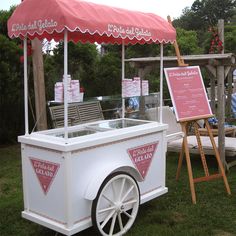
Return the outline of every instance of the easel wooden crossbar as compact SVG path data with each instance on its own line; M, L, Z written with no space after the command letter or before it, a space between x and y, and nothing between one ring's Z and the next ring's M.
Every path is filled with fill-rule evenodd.
M226 190L230 196L231 192L222 162L221 161L219 152L216 145L208 120L209 117L199 117L198 119L190 120L180 121L181 126L184 133L184 136L182 144L182 149L179 156L178 165L176 176L176 180L180 179L179 178L180 173L184 155L185 154L189 179L192 201L195 205L196 204L196 200L195 185L193 184L200 182L208 181L220 178L224 178L223 179ZM201 119L204 119L208 134L211 141L212 146L215 153L215 157L217 161L219 168L219 173L214 174L210 174L209 171L206 160L203 148L201 141L200 134L198 130L198 126L197 121ZM200 154L205 176L196 178L193 178L193 173L191 163L190 155L188 147L188 142L187 138L188 134L188 130L190 123L193 123L193 125L198 145L199 152Z

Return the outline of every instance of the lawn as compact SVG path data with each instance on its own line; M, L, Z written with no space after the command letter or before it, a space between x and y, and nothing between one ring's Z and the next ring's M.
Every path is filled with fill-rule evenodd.
M228 196L225 190L223 182L221 179L203 183L196 183L197 205L192 205L186 166L184 162L179 182L175 181L175 175L177 164L177 154L168 154L167 159L167 185L169 192L161 197L140 206L139 214L134 225L126 236L169 236L173 235L178 236L198 236L202 235L229 236L236 235L236 167L231 168L227 175L230 187L233 195ZM55 232L36 224L30 222L21 218L21 212L23 208L23 203L21 173L20 146L16 145L14 146L4 147L0 148L0 236L25 236L29 235L40 236L54 236ZM194 176L198 176L203 175L203 172L199 156L192 156L192 163ZM211 171L217 171L216 163L212 157L206 157ZM79 236L92 236L96 234L92 228L76 234Z

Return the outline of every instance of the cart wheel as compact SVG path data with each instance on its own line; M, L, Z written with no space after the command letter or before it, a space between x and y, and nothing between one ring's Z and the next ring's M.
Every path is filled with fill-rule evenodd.
M101 186L99 190L96 198L92 204L92 219L93 225L98 231L102 236L111 235L116 236L125 234L131 227L135 220L138 212L140 201L140 196L139 189L137 183L134 178L127 174L122 172L118 172L111 175L107 177Z

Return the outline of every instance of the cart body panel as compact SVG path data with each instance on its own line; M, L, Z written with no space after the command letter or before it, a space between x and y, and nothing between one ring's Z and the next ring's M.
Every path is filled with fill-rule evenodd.
M59 133L58 129L42 132L38 132L28 136L22 136L18 138L22 145L22 158L24 201L25 209L22 214L23 217L30 220L67 235L71 235L87 228L91 226L91 206L104 180L111 174L117 172L122 172L132 176L137 181L140 191L141 204L150 200L167 192L165 185L165 171L166 133L167 125L144 121L137 125L138 126L103 130L100 132L82 136L73 137L65 142L63 138L51 137L52 132ZM74 133L84 129L85 125L79 125L71 129ZM93 127L97 125L104 126L104 121L100 122L95 122L89 125ZM55 143L48 148L47 144L49 141L47 135L50 136L50 143Z

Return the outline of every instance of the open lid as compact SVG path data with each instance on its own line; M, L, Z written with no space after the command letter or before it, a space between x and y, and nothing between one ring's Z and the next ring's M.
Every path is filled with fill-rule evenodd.
M53 39L56 41L63 40L64 34L64 30L68 29L68 39L77 42L104 43L121 44L123 40L123 44L165 43L173 43L176 39L176 31L166 20L152 13L145 13L118 8L77 0L24 0L16 9L8 21L8 34L10 38L19 37L23 39L25 37L32 39L36 37L40 39L45 38L49 40Z

